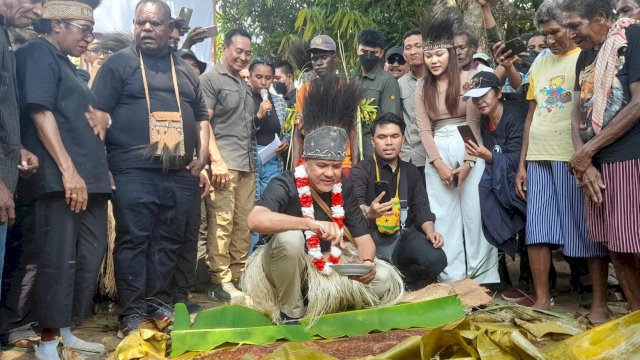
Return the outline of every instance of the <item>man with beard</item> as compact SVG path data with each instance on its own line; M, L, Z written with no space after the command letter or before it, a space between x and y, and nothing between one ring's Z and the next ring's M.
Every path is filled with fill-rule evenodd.
M477 37L465 30L457 33L454 37L454 45L458 63L461 69L468 72L468 76L466 79L462 79L465 83L464 87L465 91L469 88L469 84L474 75L483 71L493 72L493 69L484 65L479 61L473 59L473 55L476 54L479 44Z
M145 318L152 319L161 330L172 320L172 312L162 306L173 302L172 285L178 252L183 244L187 227L199 224L187 220L198 216L200 195L198 176L208 160L210 143L208 116L198 79L190 66L170 50L169 39L174 27L168 5L160 0L141 0L135 8L134 34L136 43L106 59L94 82L93 91L98 99L97 108L111 115L112 123L108 130L106 141L109 165L117 189L113 199L118 242L114 251L115 273L119 299L120 335L125 335L138 327Z
M397 80L389 74L383 71L380 65L380 60L384 53L385 41L383 36L379 31L372 29L365 29L360 33L358 38L357 53L361 66L361 70L357 79L363 91L363 100L374 99L371 105L377 106L378 115L390 112L402 117L400 97L400 89ZM360 159L367 159L372 157L373 153L373 148L370 142L362 140L362 154L360 154ZM361 139L369 139L371 136L369 125L363 121L360 128L355 131L361 131Z
M390 112L378 117L371 125L373 135L370 140L375 152L373 157L358 163L353 169L351 178L360 208L369 225L369 232L376 244L377 256L394 264L404 276L406 290L414 291L436 282L439 274L445 269L447 262L446 255L442 249L444 242L443 236L434 230L435 215L430 211L428 197L422 181L421 173L415 165L401 160L399 156L405 129L405 124L401 118ZM383 181L388 184L389 194L376 193L376 183ZM386 201L382 200L385 195L391 200Z

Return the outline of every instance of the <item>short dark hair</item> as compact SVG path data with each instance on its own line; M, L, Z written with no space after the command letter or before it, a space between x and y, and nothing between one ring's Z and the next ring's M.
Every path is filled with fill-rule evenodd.
M358 44L369 47L384 49L385 47L385 39L383 34L379 31L375 29L365 29L360 32L358 39Z
M477 50L479 47L479 41L477 37L468 31L466 30L461 30L463 31L459 31L453 36L457 37L462 36L466 36L467 40L469 46Z
M256 65L262 65L270 67L273 73L275 74L275 68L273 60L267 57L257 57L250 63L249 67L249 71L251 75Z
M399 126L402 134L404 134L406 127L406 125L402 118L394 113L388 112L379 116L372 122L370 126L372 137L376 135L375 134L377 127L381 125L392 124Z
M279 69L287 75L294 74L294 71L292 66L289 62L285 61L277 61L275 65L275 69Z
M226 32L224 38L224 45L226 46L230 46L232 42L233 37L237 36L237 35L248 38L251 42L252 38L251 34L247 31L243 29L238 28L234 28Z
M407 39L408 37L416 35L422 35L422 33L420 29L419 28L415 28L406 32L403 36L403 41Z
M136 4L135 9L135 14L137 14L138 9L141 5L151 3L151 4L155 4L159 6L163 9L163 19L166 23L171 21L171 9L167 3L161 0L141 0Z
M603 10L606 17L610 20L613 16L614 12L613 4L611 0L582 0L578 1L574 0L563 0L560 5L563 12L574 12L578 14L582 17L590 20L596 17L599 10Z

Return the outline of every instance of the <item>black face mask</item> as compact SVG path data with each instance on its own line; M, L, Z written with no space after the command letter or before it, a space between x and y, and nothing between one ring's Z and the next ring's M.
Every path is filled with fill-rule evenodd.
M529 56L527 60L531 63L536 59L539 54L540 53L534 50L529 50Z
M288 90L288 88L286 84L282 82L274 81L272 84L273 87L276 93L280 95L284 96L287 94Z
M380 59L380 58L374 55L369 53L366 53L359 56L359 61L362 66L363 69L368 72L372 70L378 63Z

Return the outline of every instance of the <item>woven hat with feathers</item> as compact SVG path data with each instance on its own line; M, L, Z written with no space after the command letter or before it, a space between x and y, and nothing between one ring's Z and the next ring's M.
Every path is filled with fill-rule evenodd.
M303 117L304 121L303 128L305 135L303 150L304 158L330 160L344 160L346 153L346 148L350 132L354 130L357 108L363 96L359 86L352 82L344 81L335 75L326 75L313 80L309 91L304 103Z
M454 45L453 41L456 29L460 28L460 21L459 17L447 8L445 8L432 18L422 24L421 28L421 32L423 35L423 50L427 51L436 49L449 48L453 47Z

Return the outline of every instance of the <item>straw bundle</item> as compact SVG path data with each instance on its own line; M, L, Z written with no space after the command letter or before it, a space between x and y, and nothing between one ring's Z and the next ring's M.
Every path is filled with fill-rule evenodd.
M115 220L113 214L113 207L110 200L108 203L108 234L107 238L108 242L108 246L106 254L102 264L100 273L98 278L99 288L99 292L104 295L114 298L116 297L117 293L114 270L114 264L113 253L115 245L115 239L116 235L115 228Z
M345 311L397 304L404 294L404 288L401 276L397 269L388 263L376 258L376 266L386 268L391 275L390 282L391 288L382 298L378 298L373 292L370 286L351 280L334 272L331 276L323 275L314 270L307 271L302 282L306 284L306 289L301 289L306 295L308 302L305 318L316 318L322 315ZM257 249L247 262L243 279L243 290L252 300L250 307L262 312L269 317L276 323L280 322L280 316L279 305L275 287L268 281L262 267L261 257L265 247L264 246ZM352 263L357 262L357 252L353 246L348 245L343 252L341 263ZM311 257L305 256L308 269L314 269Z

